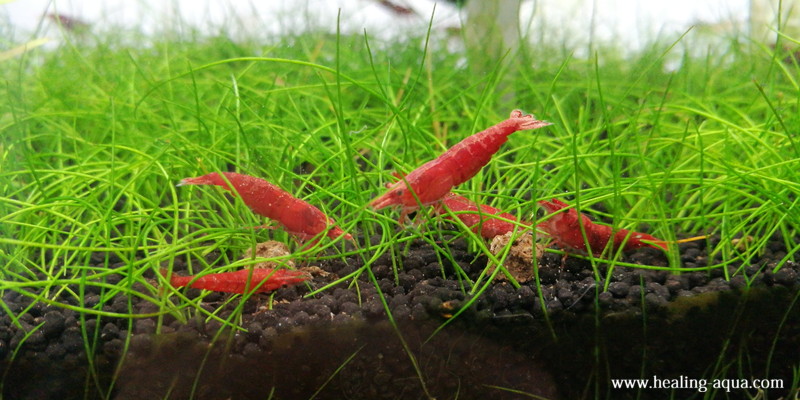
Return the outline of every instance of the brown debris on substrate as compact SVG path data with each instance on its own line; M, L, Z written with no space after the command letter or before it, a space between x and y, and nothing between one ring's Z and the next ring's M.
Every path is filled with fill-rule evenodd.
M286 244L278 241L265 241L267 242L258 243L255 248L255 257L260 258L277 258L287 256L291 254ZM273 269L279 267L287 267L291 269L295 268L294 260L287 258L280 260L271 260L260 262L254 265L254 268L269 268ZM242 259L250 259L254 258L253 253L253 248L248 248L242 257Z
M284 258L279 260L268 260L255 264L253 268L267 268L272 269L280 267L302 271L312 276L327 277L330 273L321 269L319 266L304 266L296 268L294 260L290 258ZM255 248L255 258L278 258L285 257L291 254L287 245L284 243L276 241L265 241L257 244ZM243 255L241 259L250 259L254 258L252 248L248 248Z
M512 239L513 241L503 262L503 266L514 279L521 284L532 280L534 276L533 265L533 258L535 253L536 258L540 259L544 251L544 246L540 244L534 244L533 234L529 231L521 235L514 235L514 232L509 232L503 235L499 235L493 238L490 244L489 250L496 256L500 257ZM507 280L506 274L497 273L495 280ZM494 271L495 266L489 266L489 273Z

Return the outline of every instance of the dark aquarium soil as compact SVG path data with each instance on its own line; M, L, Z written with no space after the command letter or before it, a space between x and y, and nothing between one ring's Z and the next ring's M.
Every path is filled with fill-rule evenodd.
M605 277L608 266L598 264L596 272L588 260L547 253L539 266L540 289L533 280L516 288L504 280L494 282L476 299L466 293L452 263L457 263L474 281L486 265L486 258L472 255L463 241L446 246L453 260L444 259L429 245L418 243L381 257L370 267L379 291L369 273L306 299L306 294L362 267L361 258L325 261L309 284L280 289L273 296L257 295L243 303L237 300L225 303L229 295L213 293L202 298L201 307L224 319L243 306L240 323L247 331L232 331L205 314L183 322L168 314L133 320L113 317L113 313L158 314L157 306L126 295L105 296L97 286L89 287L82 306L106 311L109 316L83 315L67 309L51 307L9 290L2 299L13 314L23 314L16 322L3 313L0 323L0 371L4 376L3 399L383 399L647 398L794 398L800 371L800 264L787 261L777 273L772 270L786 252L781 240L773 241L760 259L722 269L674 274L663 271L615 267L605 292L595 276ZM681 244L681 261L684 267L702 268L708 263L705 242ZM667 265L664 253L642 248L622 261L652 265ZM611 384L617 378L659 379L660 389L618 389ZM776 379L782 387L763 391L738 388L754 379ZM173 270L181 274L187 269L183 261L177 258ZM190 300L198 297L200 290L184 289Z

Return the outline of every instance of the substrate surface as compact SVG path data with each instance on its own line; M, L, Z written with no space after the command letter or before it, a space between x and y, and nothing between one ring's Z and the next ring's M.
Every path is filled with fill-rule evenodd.
M772 268L786 254L782 241L775 240L760 259L745 265L730 265L727 272L720 268L675 274L662 270L615 266L605 289L608 266L598 264L595 270L587 259L546 253L540 262L537 279L516 288L507 281L494 281L473 303L450 260L442 262L434 249L423 243L412 243L393 264L391 254L384 254L371 267L380 292L367 273L310 297L304 295L364 266L358 257L326 261L307 284L279 289L273 296L259 294L247 300L238 323L247 330L220 330L222 323L198 314L185 323L172 316L130 319L100 317L49 306L7 290L3 300L15 314L27 308L15 326L8 315L0 317L0 354L3 360L4 398L196 398L200 399L269 397L286 398L514 398L514 393L536 394L545 398L663 398L665 391L615 391L609 387L609 378L665 377L718 378L740 375L783 378L785 387L772 393L783 396L791 383L791 370L800 364L800 328L799 313L800 263L787 262L775 273ZM97 286L85 294L84 305L114 313L158 314L159 306L120 294L101 305ZM472 281L486 267L487 259L469 253L465 242L456 240L448 247L453 259ZM709 263L705 240L680 245L682 267L701 268ZM225 302L229 295L206 292L200 306L224 319L240 305L239 301ZM666 255L656 249L641 249L624 257L624 261L654 266L667 265ZM176 258L172 273L185 274L186 263ZM677 390L679 397L704 395L696 389ZM714 370L713 366L741 362L738 368ZM205 293L196 289L184 289L190 299Z

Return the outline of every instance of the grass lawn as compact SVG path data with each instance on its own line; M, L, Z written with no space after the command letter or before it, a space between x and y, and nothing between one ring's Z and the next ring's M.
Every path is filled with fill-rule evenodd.
M38 303L73 309L84 315L135 319L169 314L187 320L194 312L236 327L237 315L221 319L179 290L165 290L166 280L144 278L171 267L176 257L186 258L191 273L226 272L250 264L238 258L255 244L270 239L287 242L294 251L300 248L284 230L252 230L267 222L218 187L175 186L181 179L224 170L262 177L320 208L357 239L353 246L328 238L294 256L307 261L352 257L363 260L363 267L341 281L371 273L370 266L382 253L401 254L412 241L425 241L449 257L442 231L467 238L472 253L490 255L485 242L472 233L447 227L427 209L417 214L414 224L398 225L398 210L370 210L364 205L384 191L393 171L409 172L467 136L502 121L517 107L554 124L544 129L514 134L484 170L456 190L461 195L502 209L530 222L544 220L536 201L561 198L601 222L670 240L704 234L714 243L704 270L747 264L762 255L770 238L781 238L787 251L780 261L767 267L776 271L789 261L798 261L800 216L800 88L797 81L800 64L787 53L742 41L708 55L682 53L691 36L674 46L655 44L643 52L622 56L610 48L584 60L553 44L531 46L482 73L469 69L462 56L445 51L441 43L421 37L396 44L374 43L367 37L308 33L264 43L232 42L223 37L200 37L187 41L167 37L142 39L135 47L119 37L77 37L51 51L37 49L0 62L3 79L0 121L0 294L18 293ZM159 305L152 314L120 313L102 306L121 292ZM478 280L464 280L463 292L477 295L491 286L488 271ZM670 246L667 267L641 265L636 267L683 272L677 246ZM631 265L613 256L589 257L593 264ZM15 325L26 310L11 310L0 303ZM86 292L99 293L100 303L84 304Z

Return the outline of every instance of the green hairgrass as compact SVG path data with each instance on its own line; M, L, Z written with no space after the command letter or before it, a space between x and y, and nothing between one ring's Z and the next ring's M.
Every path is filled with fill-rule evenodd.
M656 44L640 55L619 56L610 50L584 60L543 44L497 61L484 76L468 76L458 54L450 54L431 42L429 29L422 48L405 45L376 47L368 35L301 35L266 45L233 42L219 36L185 43L168 37L131 48L113 36L90 45L73 42L53 50L0 61L6 96L0 96L0 252L0 294L15 292L39 302L102 318L158 318L158 332L167 316L183 321L196 316L237 330L247 295L227 298L236 310L225 318L200 306L203 296L192 299L168 285L160 270L171 271L177 256L185 259L191 274L215 273L243 267L259 260L237 260L243 251L266 239L293 241L282 229L256 231L249 228L266 222L221 188L174 186L182 178L228 169L264 178L329 213L346 232L380 238L378 245L361 239L351 251L338 240L324 239L312 249L295 248L306 261L357 256L364 267L306 295L312 297L344 282L357 288L363 273L378 287L370 268L382 253L390 252L396 280L402 266L398 260L414 240L427 243L455 267L463 292L470 296L456 317L473 304L505 269L485 270L473 282L447 251L450 241L463 238L473 252L500 266L508 251L493 255L485 242L455 218L456 231L443 232L441 220L425 209L417 215L416 226L398 225L395 211L366 209L366 201L382 192L392 170L408 172L460 140L508 117L501 98L512 91L517 107L554 123L549 128L514 134L486 168L457 191L537 224L548 216L537 216L537 200L564 197L577 209L617 228L643 230L671 242L683 235L708 234L718 238L702 270L742 265L762 255L771 236L782 236L787 253L771 270L798 259L800 173L797 167L798 63L784 64L781 50L732 47L719 57L682 55L679 69L665 70L666 59L678 52L677 43L691 40L690 33L668 46ZM623 263L620 252L588 258L605 289L616 266L684 271L675 246L669 246L667 267ZM120 293L158 304L159 312L144 314L107 312L102 306ZM83 302L87 288L101 293L98 305ZM4 308L14 323L25 311ZM85 333L89 354L98 339ZM106 283L111 274L122 276L118 283Z

